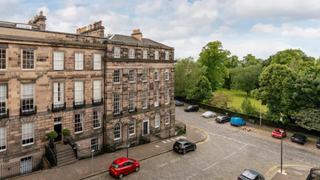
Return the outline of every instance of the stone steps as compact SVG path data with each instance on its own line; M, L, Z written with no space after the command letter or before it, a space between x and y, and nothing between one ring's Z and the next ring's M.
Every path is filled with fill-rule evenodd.
M76 159L74 152L71 146L67 147L69 148L64 148L64 149L59 151L58 149L57 154L57 167L60 167L74 163L78 161L78 159Z

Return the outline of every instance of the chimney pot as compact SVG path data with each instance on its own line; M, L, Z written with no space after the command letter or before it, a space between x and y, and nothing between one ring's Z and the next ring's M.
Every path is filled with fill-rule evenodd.
M140 41L142 40L142 32L141 34L140 29L136 29L138 30L133 30L132 37L133 37Z

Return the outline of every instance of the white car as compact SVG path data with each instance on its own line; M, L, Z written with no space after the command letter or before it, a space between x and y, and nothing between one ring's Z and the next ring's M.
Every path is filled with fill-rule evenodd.
M216 113L209 111L208 111L204 113L203 112L202 117L208 118L211 118L217 115L216 114Z

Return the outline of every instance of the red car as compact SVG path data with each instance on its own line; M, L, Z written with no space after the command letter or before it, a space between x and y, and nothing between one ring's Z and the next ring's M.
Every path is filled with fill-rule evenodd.
M134 159L130 158L128 158L122 157L112 162L109 169L109 173L117 178L121 179L125 175L135 171L136 172L138 172L140 168L140 165L138 161Z
M273 137L281 139L281 133L282 131L282 136L285 137L286 137L286 131L282 129L277 128L277 129L274 130L271 135Z

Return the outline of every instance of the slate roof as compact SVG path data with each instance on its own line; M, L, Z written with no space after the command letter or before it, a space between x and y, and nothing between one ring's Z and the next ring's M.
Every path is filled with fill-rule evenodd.
M173 48L169 46L168 46L152 40L147 38L142 38L142 40L140 41L135 38L131 36L116 34L112 35L110 35L107 37L108 41L115 42L124 43L133 44L137 44L143 46L159 46L163 48Z

